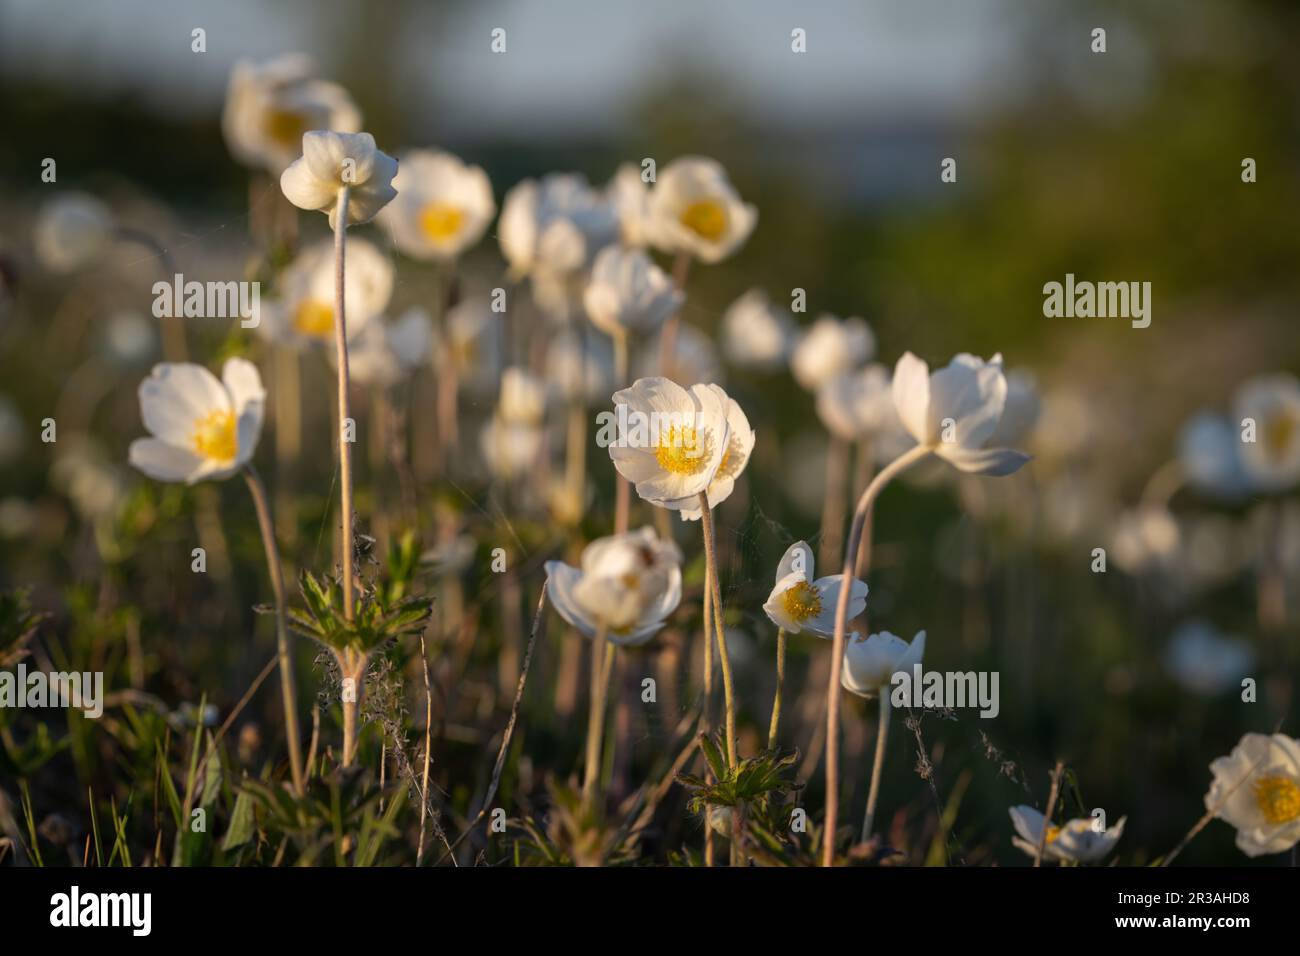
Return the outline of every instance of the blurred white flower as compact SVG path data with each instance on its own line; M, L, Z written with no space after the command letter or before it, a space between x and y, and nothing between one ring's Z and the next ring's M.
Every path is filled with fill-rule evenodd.
M116 361L128 364L138 362L150 356L155 347L155 325L138 312L117 312L109 319L105 332L105 338L108 351Z
M513 272L517 277L542 275L558 280L568 279L589 266L598 251L618 239L619 225L614 208L608 199L594 190L585 178L577 174L550 174L539 180L523 180L506 194L498 227L501 249Z
M1003 413L992 435L986 442L987 447L998 448L1023 447L1028 443L1040 414L1041 404L1036 377L1029 370L1015 369L1005 373L1007 388Z
M770 370L780 367L788 358L794 331L791 313L773 305L765 292L758 288L753 288L744 293L725 311L722 322L723 353L731 363L743 368Z
M242 358L227 359L220 380L202 366L190 363L161 363L138 388L143 424L153 437L134 440L129 449L129 462L154 480L192 484L202 480L226 478L247 464L255 451L263 423L265 392L256 366Z
M687 390L669 378L640 378L628 388L615 392L612 398L617 410L624 405L630 429L610 442L608 450L618 473L634 486L640 498L667 510L697 509L698 495L710 487L729 448L728 397L720 386L697 384Z
M640 248L650 244L650 186L642 177L641 167L634 163L623 163L618 169L606 188L606 194L616 213L622 243L629 247Z
M1210 765L1213 781L1205 797L1205 808L1237 829L1236 846L1248 856L1252 857L1288 851L1300 841L1300 742L1281 733L1269 735L1246 733L1228 756L1215 759Z
M698 329L679 320L677 324L670 363L677 377L684 381L719 382L722 377L717 354L712 338ZM660 334L647 341L634 362L635 369L643 378L659 375L663 329Z
M347 225L366 223L397 195L392 182L398 170L398 162L378 149L370 133L344 133L316 130L302 136L302 155L283 171L280 181L283 194L299 208L327 213L331 227L336 228L339 199L343 187L348 187Z
M1029 460L1028 455L1012 449L986 446L996 430L1004 411L1007 389L1000 353L987 362L966 353L958 354L947 367L931 374L925 363L908 351L897 362L892 384L895 407L905 428L918 443L932 447L935 454L963 472L1001 476L1013 473Z
M342 86L316 78L312 60L303 54L285 54L259 65L245 59L237 62L231 72L222 120L223 132L231 153L241 163L277 174L301 155L304 134L312 130L329 130L352 133L359 131L361 122L360 112Z
M707 489L709 507L715 508L732 495L736 481L747 465L755 443L756 435L742 409L736 401L727 397L728 445L715 474ZM684 505L680 510L682 520L699 520L702 516L701 508Z
M114 517L127 495L127 482L121 471L106 460L100 449L88 440L75 435L71 441L61 441L50 475L52 485L67 497L81 516L90 521Z
M111 242L114 228L113 218L108 207L95 197L79 192L64 192L56 195L41 207L34 226L34 247L37 259L43 267L53 272L66 273L86 265L103 253Z
M407 378L430 359L433 337L432 320L426 311L414 306L395 321L387 322L377 319L369 324L352 342L349 349L349 367L352 380L361 384L389 387Z
M480 449L490 472L498 478L512 480L523 476L533 469L542 446L543 432L539 425L528 423L511 423L494 414L480 432Z
M1247 418L1255 422L1255 440L1240 442L1242 465L1251 484L1257 489L1270 492L1285 491L1300 482L1300 381L1294 375L1280 373L1258 377L1245 383L1238 389L1235 399L1236 424L1241 427Z
M450 363L455 370L460 387L472 392L484 393L496 388L500 376L501 352L498 331L502 316L492 311L490 301L486 296L476 295L464 299L447 311L443 334L435 334L435 347L439 356L439 363Z
M1075 818L1060 826L1048 825L1043 853L1044 860L1061 862L1082 863L1097 863L1111 853L1123 833L1127 817L1121 817L1116 824L1099 833L1093 819ZM1038 845L1046 822L1042 813L1025 804L1011 808L1009 812L1017 834L1012 841L1015 846L1036 859Z
M701 157L689 156L676 159L659 171L657 182L649 194L650 240L659 248L670 253L687 253L703 262L715 263L731 255L749 237L757 221L757 208L741 200L722 166L714 160Z
M468 165L449 153L430 150L414 150L401 155L398 171L393 181L398 196L381 212L381 220L390 230L395 244L402 252L416 259L446 261L456 258L482 238L496 210L490 182L482 167Z
M1246 493L1249 484L1242 466L1242 444L1239 431L1224 417L1210 412L1200 412L1186 423L1179 436L1179 462L1187 482L1200 493L1230 501L1236 500Z
M289 265L281 276L277 299L263 305L263 320L259 328L279 342L299 347L322 342L332 342L335 317L335 263L332 241L324 240L301 252ZM348 340L352 341L362 334L366 326L387 308L393 291L394 270L391 260L366 239L354 238L349 241L345 261L345 301Z
M812 551L806 541L797 541L788 548L778 565L774 586L763 608L768 617L780 628L791 634L806 632L829 639L834 633L836 607L844 580L843 573L814 579L814 559ZM851 620L861 614L865 608L868 589L863 581L852 579L847 619Z
M1116 519L1111 534L1111 549L1113 562L1124 571L1135 574L1173 567L1178 556L1181 539L1180 528L1172 513L1162 505L1145 505L1122 512Z
M826 384L841 375L855 370L875 356L876 344L874 334L862 318L852 317L842 321L831 315L822 315L800 338L791 355L791 370L797 382L807 390L814 393Z
M612 349L608 339L597 335L583 336L571 330L552 337L547 347L545 373L548 385L558 397L567 403L575 401L587 404L603 404L615 384Z
M922 662L927 632L919 631L910 643L889 632L874 633L864 640L855 635L846 643L841 682L845 689L859 696L870 698L885 692L890 685L894 674L900 672L911 674L913 666Z
M898 416L894 407L889 369L878 363L873 363L858 371L840 375L823 385L817 392L816 407L820 418L828 430L837 437L850 442L866 439L899 427Z
M546 391L544 383L522 368L509 366L502 375L500 395L497 413L503 422L519 425L539 425L543 420L546 402Z
M684 297L675 287L672 279L641 250L609 246L602 250L596 257L583 299L587 315L598 328L615 337L630 333L641 335L655 331L681 307Z
M637 645L645 643L664 625L666 619L678 606L681 596L680 550L670 541L661 541L651 527L595 540L584 549L579 569L557 561L546 562L547 597L560 616L587 637L594 638L603 630L606 639L618 645Z
M1241 679L1248 675L1255 662L1255 654L1250 645L1241 640L1227 637L1206 621L1198 619L1186 622L1179 627L1171 639L1164 658L1165 667L1172 677L1186 689L1202 695L1213 696L1239 686Z

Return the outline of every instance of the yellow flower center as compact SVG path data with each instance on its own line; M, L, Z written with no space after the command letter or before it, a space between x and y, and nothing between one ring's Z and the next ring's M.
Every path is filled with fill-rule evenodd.
M238 446L235 415L230 410L215 410L196 421L192 440L194 449L202 458L225 462L235 460Z
M282 146L300 148L303 136L310 128L309 119L306 115L298 111L282 109L271 109L266 111L263 118L263 130L267 137Z
M297 306L293 320L294 327L300 334L323 338L327 338L332 334L334 325L334 310L331 304L315 299L307 299Z
M785 611L792 618L801 623L821 613L822 609L821 595L815 586L807 582L801 581L785 591L782 597L782 603Z
M461 230L465 218L462 208L445 202L434 201L425 205L421 210L419 216L420 225L426 236L433 241L445 241L455 237Z
M1275 774L1261 777L1252 785L1256 802L1262 814L1269 823L1275 825L1285 824L1300 818L1300 788L1294 779Z
M1277 461L1284 459L1296 436L1297 431L1300 426L1296 419L1285 412L1276 415L1265 424L1263 437L1265 449L1271 459Z
M706 240L715 241L721 238L727 230L728 218L726 208L719 202L712 199L704 199L692 203L681 213L680 220L681 224Z
M1062 832L1062 828L1055 825L1050 825L1047 827L1046 840L1047 843L1051 843L1057 840Z
M699 434L694 427L686 426L678 427L674 425L662 432L656 454L659 465L666 471L674 474L689 475L698 473L707 466L710 456L707 451L707 436Z

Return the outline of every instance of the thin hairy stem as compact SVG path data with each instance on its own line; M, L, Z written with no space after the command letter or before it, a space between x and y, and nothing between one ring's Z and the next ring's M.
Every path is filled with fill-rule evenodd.
M888 693L882 688L879 694L879 716L875 749L861 839L863 843L870 838L877 805L892 708Z
M777 656L776 667L777 679L767 743L767 750L775 750L777 743L778 729L782 703L782 698L785 670L787 636L784 629L778 629L777 642Z
M350 383L345 308L345 253L349 187L344 186L339 189L335 231L335 321L334 325L337 366L338 439L340 466L342 540L342 588L345 619L351 623L354 615L354 531L353 527L354 517L351 444L347 435L350 418L349 387Z
M736 744L736 712L731 664L724 634L720 585L718 571L716 541L712 511L707 498L707 491L699 494L706 559L706 571L712 598L712 616L724 686L725 708L726 747L729 767L734 769L737 763Z
M605 628L601 627L593 640L591 660L591 684L583 788L583 802L589 806L594 805L599 783L603 749L603 737L609 685L616 645L607 642Z

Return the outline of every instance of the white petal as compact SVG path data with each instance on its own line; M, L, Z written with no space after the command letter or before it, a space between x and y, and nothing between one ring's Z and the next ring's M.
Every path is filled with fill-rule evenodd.
M927 423L930 400L929 372L926 363L908 351L897 361L891 386L895 408L905 428L918 442L925 443L935 440L939 436L930 434Z
M135 467L153 479L168 482L181 482L192 483L204 473L204 461L195 454L184 448L169 444L156 438L141 438L133 441L129 447L128 460Z
M187 449L191 444L196 423L215 411L232 410L228 391L205 367L191 363L162 363L154 367L150 376L141 383L138 390L143 423L151 434L171 444Z

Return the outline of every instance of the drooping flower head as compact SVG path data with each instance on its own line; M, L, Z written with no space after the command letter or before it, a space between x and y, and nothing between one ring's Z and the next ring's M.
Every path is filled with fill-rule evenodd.
M658 248L671 253L686 253L703 262L715 263L733 254L753 231L758 215L755 207L742 201L720 163L704 157L689 156L676 159L660 170L656 184L649 193L650 239Z
M831 638L834 633L836 609L844 582L844 574L838 574L814 579L814 560L812 550L805 541L797 541L788 548L778 565L774 586L763 608L773 623L788 633L795 634L806 631L820 637ZM856 578L851 581L847 619L854 619L865 610L868 586Z
M316 130L302 136L302 155L283 171L280 182L285 196L299 208L324 212L328 215L331 227L336 228L340 192L345 187L349 189L347 225L368 222L397 194L392 182L398 171L398 162L378 149L370 133L344 133Z
M395 245L405 254L421 260L449 261L459 256L481 239L496 211L490 182L482 167L468 165L449 153L430 150L413 150L402 154L398 171L393 181L398 196L382 211L381 220L391 231Z
M874 633L865 639L854 637L846 643L840 684L852 693L869 698L886 692L896 672L910 673L914 665L921 662L925 649L926 631L919 631L910 643L889 632Z
M678 606L681 596L681 553L671 541L661 541L650 527L635 531L598 539L584 549L580 569L555 560L546 564L548 598L559 614L586 637L593 638L602 632L607 640L620 645L637 645L645 643L664 625L666 619Z
M257 445L263 421L265 394L256 366L243 358L226 360L220 381L203 366L190 363L161 363L138 388L143 423L152 436L134 440L129 449L129 463L156 480L192 484L202 480L226 478L250 461Z
M947 367L931 373L924 361L907 351L897 362L892 384L895 407L905 428L918 443L931 448L936 455L964 472L1002 476L1018 470L1031 457L1013 449L986 446L997 430L1005 409L1007 386L1000 353L987 362L966 353L958 354Z

